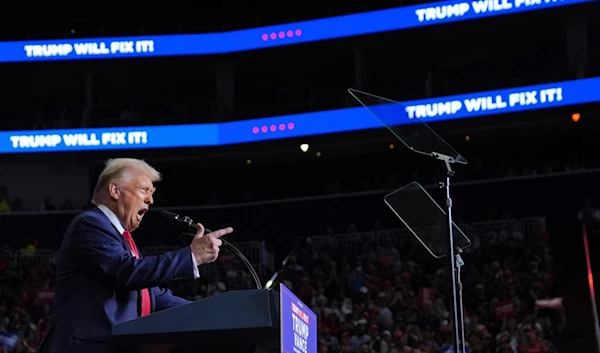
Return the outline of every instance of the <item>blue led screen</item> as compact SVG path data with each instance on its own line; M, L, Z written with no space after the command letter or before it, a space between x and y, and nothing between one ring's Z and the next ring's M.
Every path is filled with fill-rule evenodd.
M168 148L214 146L237 144L280 139L374 129L382 127L381 123L369 113L365 107L358 107L222 123L187 125L96 128L54 130L10 131L0 132L0 154L79 151ZM408 124L420 121L434 122L518 112L596 102L600 102L600 78L585 79L475 93L405 102L389 107L397 117L394 121L400 124Z
M596 1L594 0L478 0L474 1L450 0L420 5L401 7L390 9L257 28L217 33L81 39L66 39L4 42L0 43L0 62L32 62L39 61L103 59L222 54L327 40L462 21L540 10Z

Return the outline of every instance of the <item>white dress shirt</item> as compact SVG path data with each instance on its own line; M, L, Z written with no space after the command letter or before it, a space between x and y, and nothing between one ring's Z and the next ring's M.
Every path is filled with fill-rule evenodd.
M101 204L97 205L97 206L107 217L120 234L123 235L125 229L118 218L115 213L106 206ZM194 257L190 251L192 257L194 277L196 279L200 277L199 270ZM135 256L133 253L132 251L132 255Z

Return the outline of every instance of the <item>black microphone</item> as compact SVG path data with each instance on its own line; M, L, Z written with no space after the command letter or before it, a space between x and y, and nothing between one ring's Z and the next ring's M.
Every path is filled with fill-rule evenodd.
M183 233L190 236L194 236L198 229L195 222L190 218L186 216L182 217L172 212L161 209L160 214L161 216L170 220L172 225L181 229ZM257 289L262 289L262 285L258 276L255 270L249 261L242 252L224 238L219 238L222 240L223 246L230 250L245 266L254 280ZM209 229L205 227L205 233L207 234L213 232Z
M302 245L301 243L302 239L301 237L298 237L294 243L294 245L290 252L288 254L281 263L281 269L277 271L276 270L270 279L269 279L265 285L265 289L270 289L279 276L281 271L282 270L283 270L292 256L295 256L296 252ZM306 243L311 243L311 239L307 237L308 238L305 238Z
M170 220L172 225L179 228L186 234L191 235L195 235L196 231L197 231L197 227L194 222L191 218L186 216L182 217L172 212L165 210L161 210L160 213L161 216ZM205 232L211 232L211 230L205 228Z

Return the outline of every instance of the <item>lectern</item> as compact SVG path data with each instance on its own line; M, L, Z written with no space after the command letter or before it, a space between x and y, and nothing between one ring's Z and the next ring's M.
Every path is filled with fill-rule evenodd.
M237 353L274 352L280 351L280 294L270 289L244 290L227 292L182 306L158 312L148 316L113 326L112 335L119 352L162 353L185 353L189 352L200 353L233 352Z

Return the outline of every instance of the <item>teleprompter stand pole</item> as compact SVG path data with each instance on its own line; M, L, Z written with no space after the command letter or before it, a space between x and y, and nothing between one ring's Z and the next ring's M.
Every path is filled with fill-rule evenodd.
M448 223L449 247L449 253L451 273L453 301L453 315L454 339L454 353L465 353L464 311L462 293L461 268L464 264L460 255L462 251L459 247L455 247L454 242L454 237L452 213L452 201L450 193L450 179L454 174L451 165L454 161L452 157L434 152L432 154L434 158L443 162L446 169L446 175L445 182L439 182L440 188L445 188L446 194L446 203Z

